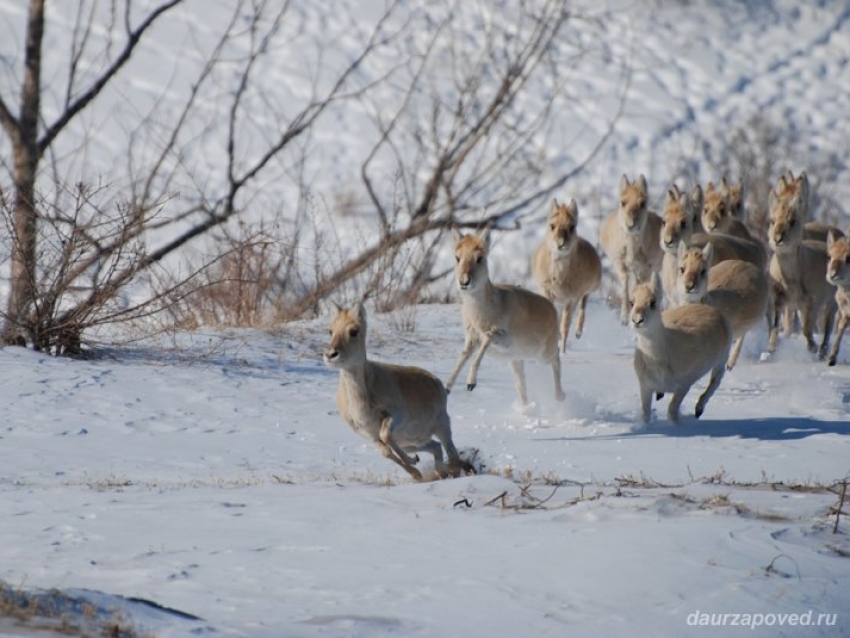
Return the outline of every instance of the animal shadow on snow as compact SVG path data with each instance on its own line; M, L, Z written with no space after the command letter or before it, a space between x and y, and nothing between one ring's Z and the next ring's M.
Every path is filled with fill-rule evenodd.
M823 421L808 417L776 417L722 420L698 419L683 415L680 425L674 425L665 419L654 422L647 427L636 429L622 436L662 435L679 438L702 437L725 438L737 436L746 439L782 441L801 440L815 435L830 434L850 435L850 423L838 421Z
M850 422L818 420L810 417L777 417L723 420L696 419L692 416L683 415L679 425L675 425L665 418L656 420L649 425L637 427L629 431L609 434L593 434L535 439L541 441L550 441L621 440L625 438L655 437L662 436L677 438L703 437L720 438L739 437L743 439L750 439L770 441L787 441L800 440L813 436L827 434L836 434L850 436Z

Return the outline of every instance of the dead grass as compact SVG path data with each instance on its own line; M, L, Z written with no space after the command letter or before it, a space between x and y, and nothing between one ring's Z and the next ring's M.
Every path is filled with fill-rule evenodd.
M3 625L14 630L16 636L39 636L45 638L53 636L85 636L89 638L153 638L146 634L139 634L128 620L118 612L101 609L87 601L69 596L57 589L43 592L28 592L20 588L14 589L4 582L0 581L0 617L3 621Z

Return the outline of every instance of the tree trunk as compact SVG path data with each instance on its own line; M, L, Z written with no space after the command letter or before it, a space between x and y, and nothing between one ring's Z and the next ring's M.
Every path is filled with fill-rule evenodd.
M14 158L14 195L12 223L13 240L12 244L10 293L4 337L10 341L20 341L21 329L35 299L37 240L37 213L35 205L35 182L39 159L38 140L38 121L40 109L40 81L41 55L44 27L44 0L31 0L27 25L24 78L21 93L20 115L17 120L16 132L11 136Z

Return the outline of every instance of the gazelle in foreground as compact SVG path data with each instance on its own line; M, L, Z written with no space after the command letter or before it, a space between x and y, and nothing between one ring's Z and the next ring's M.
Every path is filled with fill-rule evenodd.
M826 277L827 281L836 288L835 298L838 308L838 319L837 332L828 357L828 364L833 367L836 363L841 341L850 317L850 239L830 232L827 237L827 242L829 258Z
M560 351L565 352L573 311L579 305L575 335L577 339L581 337L583 331L587 301L590 294L600 287L602 269L600 259L595 247L577 234L578 210L573 198L567 205L554 200L548 219L545 239L536 248L532 256L532 275L545 297L554 303L564 304L560 325Z
M774 287L772 311L769 316L771 322L768 349L771 353L775 350L782 304L787 304L790 311L798 311L800 315L801 329L806 339L809 352L819 352L820 359L826 357L835 308L835 287L826 279L828 258L825 243L804 239L804 228L808 207L808 180L805 172L791 182L787 182L784 177L780 178L781 190L771 190L768 237L773 254L770 261L769 273ZM821 319L822 342L819 347L813 338L814 326L819 315Z
M359 304L349 310L334 304L335 311L331 323L331 340L324 352L324 360L327 366L340 370L336 401L340 414L353 430L372 442L383 456L398 464L416 480L422 480L422 474L415 466L419 459L415 452L424 451L433 454L436 475L441 478L449 475L443 463L442 446L447 451L450 473L456 476L462 471L475 472L470 464L461 459L452 440L450 420L447 410L447 391L439 379L424 369L372 361L368 359L366 351L367 326L365 309Z
M454 228L452 234L455 251L455 274L457 287L460 293L465 342L454 369L446 384L447 389L451 389L463 366L475 351L467 379L467 389L471 391L476 387L478 370L485 353L490 348L509 359L520 401L523 406L528 404L523 360L529 359L551 364L556 400L561 401L565 398L561 383L561 369L558 348L558 320L555 306L544 297L520 287L490 282L487 259L490 246L489 228L478 234L464 235Z
M624 174L620 180L618 209L605 219L600 229L600 242L605 253L608 257L619 280L621 291L621 310L620 319L623 324L627 323L630 294L634 285L648 280L651 273L660 271L663 255L660 243L661 217L647 209L648 200L647 183L643 174L632 183Z
M764 318L767 309L769 285L766 273L751 263L739 260L727 260L713 265L713 244L707 244L702 248L686 248L681 244L678 257L679 271L677 291L679 299L685 303L704 303L720 311L729 323L734 341L726 366L730 371L734 366L740 353L745 333Z
M697 401L695 413L697 418L702 415L707 403L718 387L725 373L732 335L727 321L718 310L703 304L686 305L662 311L659 276L654 273L650 282L638 285L634 291L630 319L631 326L638 338L634 355L634 367L639 382L642 420L646 423L650 420L652 395L657 393L657 399L667 392L674 392L668 407L668 416L671 421L678 422L681 403L692 385L707 373L711 373L709 384Z

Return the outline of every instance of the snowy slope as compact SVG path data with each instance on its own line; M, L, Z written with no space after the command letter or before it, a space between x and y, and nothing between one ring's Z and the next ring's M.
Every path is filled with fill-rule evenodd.
M0 531L2 578L13 587L79 588L152 601L203 619L140 620L158 636L188 636L193 629L226 636L539 635L632 635L636 627L655 636L687 636L690 613L834 613L847 633L848 523L832 534L837 494L822 489L848 474L848 361L832 369L810 360L801 338L782 342L778 361L757 361L765 335L755 337L698 422L688 415L678 427L666 422L664 401L650 427L637 426L637 386L631 367L631 336L606 305L590 307L588 329L564 357L565 403L553 402L548 369L530 366L532 414L519 414L507 364L486 357L476 391L452 393L449 401L456 444L482 468L481 475L418 485L345 426L334 410L335 374L320 362L327 320L296 323L273 335L256 332L181 336L176 351L160 344L89 363L59 360L16 349L0 351L6 419L0 487L7 522ZM368 337L373 357L421 365L446 378L462 340L458 308L450 305L415 308L416 332L404 330L399 316L375 316ZM754 631L756 635L844 635L832 627L778 630L773 627ZM691 414L697 388L683 406Z
M507 364L486 357L475 392L456 389L449 401L456 444L481 468L478 476L417 485L341 422L333 402L337 376L320 362L329 319L296 322L273 332L208 330L111 350L97 361L69 361L15 348L0 350L0 424L0 581L21 592L60 589L128 617L144 636L276 636L591 635L716 636L739 630L755 636L850 636L850 521L843 516L834 535L835 484L850 474L850 351L845 347L834 369L812 359L800 338L783 339L774 359L761 361L765 332L748 336L740 363L726 378L701 419L669 424L663 399L650 426L638 426L637 384L631 366L633 337L599 296L591 302L584 337L570 341L563 372L566 402L553 402L548 368L528 366L532 411L519 413ZM787 168L807 169L828 196L816 214L850 197L845 163L850 49L849 9L844 2L647 2L623 2L605 18L603 55L590 55L574 69L572 92L586 97L560 122L564 164L582 156L604 126L627 59L631 68L631 93L615 134L598 158L564 191L580 201L583 235L593 238L599 217L612 208L619 174L647 174L654 206L671 179L716 179L714 164L727 131L756 114L784 123L801 143ZM372 318L368 346L379 360L416 364L447 378L462 341L459 310L453 305L423 306ZM204 38L227 14L225 4L194 1L180 13L192 36L176 21L156 33L129 82L114 91L119 114L136 101L151 100L167 46L178 47L183 70L210 44ZM351 179L346 163L368 144L368 128L334 113L314 133L317 191ZM529 283L527 257L542 231L527 223L522 231L496 235L493 272L501 279ZM299 34L356 32L369 17L353 3L316 3L318 19L304 12ZM111 121L109 100L86 121L90 130L103 131L85 160L102 171L120 163L122 119ZM21 2L0 0L1 53L19 49ZM27 630L0 623L0 635L26 635ZM725 620L727 627L692 627L702 620ZM53 35L61 39L62 16L52 15ZM699 389L694 389L682 409L690 415ZM168 609L158 611L133 599L149 600ZM181 86L178 72L169 85L174 93Z

